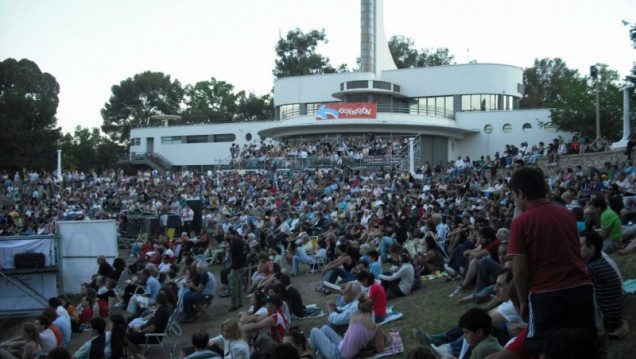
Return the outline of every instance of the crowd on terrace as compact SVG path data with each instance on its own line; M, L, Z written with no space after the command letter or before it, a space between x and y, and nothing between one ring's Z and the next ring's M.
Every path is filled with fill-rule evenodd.
M462 330L482 333L479 341L448 332L433 352L467 358L464 349L478 353L485 344L498 350L519 332L506 330L505 323L513 319L523 326L524 314L514 316L514 305L498 309L510 301L509 294L500 288L510 283L512 272L498 281L508 262L505 250L514 218L520 213L510 182L514 172L534 161L523 143L516 154L510 146L501 156L474 162L466 158L444 164L422 166L423 184L406 171L395 169L372 172L348 171L335 167L299 171L268 167L256 172L239 171L216 172L211 175L185 171L162 175L149 170L130 175L112 169L101 174L64 171L60 183L52 173L29 171L2 174L5 193L1 223L3 235L53 233L56 220L123 218L122 213L175 214L182 219L183 230L192 219L187 200L201 200L203 229L199 234L187 231L170 239L164 232L157 239L140 236L132 251L144 269L137 274L148 292L148 280L164 285L164 295L153 289L151 295L163 314L150 317L150 331L164 328L180 292L183 297L184 320L193 320L197 312L197 304L216 295L216 276L207 271L208 262L227 261L228 268L219 278L225 294L233 296L230 311L238 310L246 300L237 279L243 276L241 269L255 265L248 290L253 292L253 312L241 312L235 321L226 323L230 329L209 346L245 339L250 351L265 351L262 346L272 349L292 333L295 318L310 314L306 308L291 308L297 301L281 267L291 265L290 275L300 275L298 264L314 265L319 259L324 281L343 287L343 297L327 305L327 327L312 329L309 341L320 356L350 358L367 349L381 349L379 324L387 315L386 300L409 295L420 287L422 276L437 275L444 271L462 282L452 294L462 301L489 301L487 317L500 312L498 319L484 320L483 312L467 312L458 323ZM636 249L635 242L625 242L631 234L630 225L636 218L636 207L634 203L636 175L630 159L620 163L606 163L603 168L559 168L554 176L544 176L549 200L575 214L577 229L591 239L590 230L597 230L601 239L587 246L595 246L597 261L602 251L626 253ZM406 144L403 139L384 140L376 138L368 142L353 141L332 147L315 142L297 146L269 145L262 149L233 150L240 156L274 158L284 154L303 156L302 151L324 154L393 153ZM622 303L600 304L610 322L605 332L620 336ZM124 303L129 315L144 316L135 296L130 292ZM293 338L296 352L311 354L302 338ZM273 345L254 340L256 332L266 332ZM132 344L139 341L135 325L128 339ZM99 332L102 324L88 320L85 324ZM198 342L193 336L195 352L208 350ZM92 285L99 289L103 280L96 277ZM180 289L170 285L180 279ZM329 293L329 287L319 287L319 291ZM93 304L88 296L84 308Z

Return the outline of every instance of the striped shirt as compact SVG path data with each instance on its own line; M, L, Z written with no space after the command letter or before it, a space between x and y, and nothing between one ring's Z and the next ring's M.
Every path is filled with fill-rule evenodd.
M601 258L587 262L588 271L593 281L595 292L596 301L603 315L605 328L608 332L612 332L621 327L622 315L624 304L624 296L622 290L622 284L617 273L606 260Z

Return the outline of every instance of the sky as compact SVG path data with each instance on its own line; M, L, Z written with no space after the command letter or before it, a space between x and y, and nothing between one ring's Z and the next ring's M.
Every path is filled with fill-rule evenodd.
M324 28L329 42L319 47L318 52L328 57L335 68L343 62L354 68L360 53L360 0L107 0L0 0L0 62L7 58L33 60L43 72L53 74L60 86L57 120L64 133L73 133L75 126L100 127L102 123L100 111L111 96L111 86L146 70L160 72L179 80L183 86L213 78L233 84L235 89L262 95L272 91L276 41L290 30L297 28L306 31ZM636 61L636 50L631 46L628 29L621 21L636 22L636 0L610 0L603 2L588 0L536 0L532 1L506 0L384 0L384 26L387 40L395 34L413 38L416 49L447 47L458 64L470 62L507 64L522 67L531 67L536 59L561 57L572 68L584 75L589 74L589 66L598 63L606 64L623 78L627 75Z

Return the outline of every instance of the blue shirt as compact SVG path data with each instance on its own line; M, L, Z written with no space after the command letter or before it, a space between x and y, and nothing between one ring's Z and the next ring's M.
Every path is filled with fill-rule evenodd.
M337 312L332 312L328 317L328 322L334 325L349 325L350 314L358 311L358 303L357 298L349 303L345 304L345 306L337 308Z
M152 300L156 300L158 294L160 289L161 289L161 285L155 277L151 276L149 276L146 283L146 288L144 294L149 296Z

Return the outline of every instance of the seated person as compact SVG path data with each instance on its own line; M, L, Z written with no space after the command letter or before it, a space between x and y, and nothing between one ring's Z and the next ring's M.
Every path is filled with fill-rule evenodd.
M264 291L257 290L251 298L251 305L247 312L240 311L238 316L239 324L244 324L256 322L266 317L268 313L266 305L266 301L267 295Z
M301 318L307 316L305 305L304 307L302 297L300 293L295 287L291 285L291 281L289 276L287 274L283 274L280 278L280 282L285 292L285 297L290 307L290 314L296 317Z
M466 249L463 254L467 261L468 267L461 285L460 284L450 296L454 296L459 294L468 288L472 286L477 274L479 264L481 259L488 256L495 260L497 259L497 251L501 241L497 236L493 228L489 227L483 227L479 229L477 239L477 246L473 249Z
M371 273L365 271L358 273L357 277L357 281L364 287L368 288L368 295L371 299L373 303L373 310L374 318L376 323L381 323L386 317L387 313L386 309L387 299L384 289L380 284L375 281L375 279Z
M0 343L0 357L5 358L30 358L43 350L43 342L34 324L30 323L24 323L22 326L22 336Z
M199 261L196 266L196 275L193 281L187 281L187 290L184 294L183 299L183 308L186 321L192 321L194 318L194 304L211 301L216 293L216 280L213 274L207 271L207 265Z
M226 319L221 325L221 335L211 338L208 343L208 347L217 352L222 353L225 358L240 359L250 359L250 349L248 343L242 339L242 335L237 322L233 319Z
M152 317L147 324L135 327L127 333L128 344L129 342L128 348L131 354L135 355L139 353L139 345L146 343L146 333L163 333L165 330L169 320L172 310L167 304L167 297L161 293L157 295L156 305L158 306ZM148 342L154 344L158 343L158 337L150 337Z
M191 354L186 356L184 359L202 359L221 358L221 356L217 353L208 349L209 336L206 331L201 330L201 331L193 333L191 338L191 342L194 348L194 352Z
M105 342L105 333L106 323L104 319L100 318L93 318L90 322L91 332L92 338L83 344L80 348L74 355L73 359L97 359L104 358Z
M459 302L463 303L471 301L478 303L489 300L494 292L497 274L498 275L504 267L511 268L512 264L512 258L507 257L508 242L504 240L498 249L498 261L496 261L487 256L481 259L479 263L474 293L466 296L460 299Z
M465 344L460 355L461 358L478 359L482 359L493 353L497 353L503 349L495 337L491 336L492 326L491 318L486 310L478 308L471 308L461 316L458 323L464 334ZM446 358L456 358L449 353L442 350L436 350L438 353ZM470 349L470 356L466 353Z
M338 298L338 302L332 300L327 302L327 314L328 312L327 322L330 326L339 332L344 333L349 322L351 313L354 313L358 311L358 306L357 297L362 291L361 285L356 280L345 284L342 296Z
M497 276L495 290L498 300L501 304L490 310L488 313L491 319L492 327L492 335L499 339L499 343L506 343L510 337L518 334L520 330L526 327L522 320L515 309L512 299L509 295L509 287L512 282L512 270L508 268L504 268ZM452 354L459 357L463 344L462 331L461 327L455 327L442 334L436 334L429 336L430 342L435 345L439 345L441 350ZM490 308L490 305L485 308Z
M281 343L285 334L288 329L289 321L282 309L283 303L282 299L276 295L269 295L267 301L268 316L258 322L240 325L240 328L243 333L244 339L248 342L251 340L256 332L262 329L269 329L269 335L274 342Z
M358 249L351 246L349 243L343 242L337 248L338 258L331 262L323 268L322 273L324 280L330 283L335 283L339 276L341 279L341 283L345 283L349 281L355 280L355 276L351 272L357 263L360 256Z
M580 249L582 258L587 264L587 269L593 282L596 302L602 314L603 318L604 329L609 333L614 332L621 328L623 319L624 298L622 282L618 274L606 260L602 257L603 239L599 234L593 231L582 232L580 239L581 245Z
M425 252L417 254L415 260L418 265L418 275L426 275L435 273L438 271L444 271L444 255L437 244L433 236L429 234L427 234L424 239L425 244L424 248Z
M313 350L308 344L307 339L303 333L298 330L300 329L292 327L286 334L283 340L283 344L289 344L293 346L296 350L298 354L300 359L314 359Z
M266 253L260 253L258 257L258 263L255 271L252 275L250 285L247 291L247 294L251 294L256 288L260 281L261 281L268 277L271 273L273 269L273 262L271 261Z
M364 294L360 294L357 298L358 306L358 312L351 314L348 328L343 338L334 331L330 326L326 325L319 329L313 328L310 334L310 343L323 358L341 358L348 359L357 357L362 350L370 346L377 352L382 352L384 349L384 331L373 321L373 304L370 298Z
M398 268L390 272L386 272L379 276L381 283L385 290L388 299L410 295L415 279L414 277L415 273L411 258L407 250L401 249L398 253ZM395 258L393 254L391 258Z
M136 284L138 288L144 288L144 294L134 294L128 303L127 310L130 314L136 315L139 310L142 303L147 307L155 302L160 289L161 285L156 278L152 276L150 270L145 268L139 273L139 280Z

